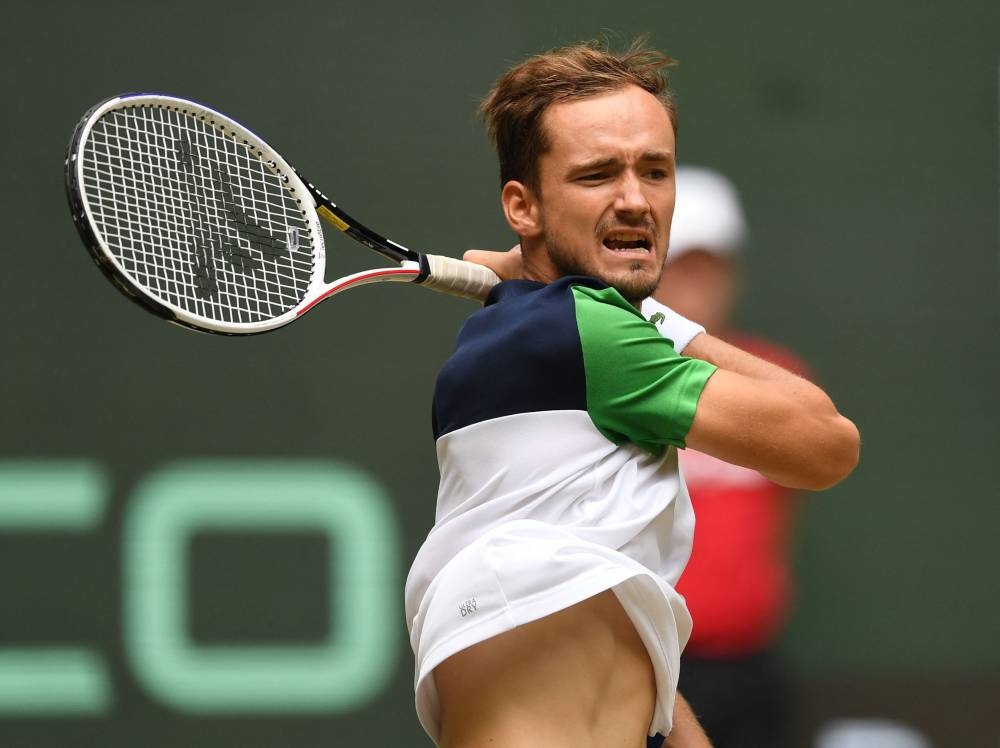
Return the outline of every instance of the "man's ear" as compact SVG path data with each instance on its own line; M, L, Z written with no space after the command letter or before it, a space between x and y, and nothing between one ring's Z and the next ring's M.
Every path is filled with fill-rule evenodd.
M504 213L507 221L514 233L521 237L533 237L541 235L543 229L539 201L531 189L522 183L513 180L508 182L502 187L501 197Z

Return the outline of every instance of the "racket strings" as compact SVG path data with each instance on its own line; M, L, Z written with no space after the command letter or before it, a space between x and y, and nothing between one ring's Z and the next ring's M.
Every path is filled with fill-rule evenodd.
M114 258L135 282L163 301L210 320L249 324L278 317L298 305L308 292L315 266L313 229L288 188L253 149L206 121L166 106L132 106L105 114L92 128L82 156L83 189L93 218Z

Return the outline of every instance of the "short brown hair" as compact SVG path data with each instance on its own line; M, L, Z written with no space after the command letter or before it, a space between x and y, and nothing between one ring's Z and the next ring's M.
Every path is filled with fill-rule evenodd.
M479 107L479 112L486 122L489 135L499 158L501 186L512 180L524 183L537 193L539 187L538 160L551 145L541 123L543 112L553 103L613 92L630 85L635 85L657 97L663 103L676 132L677 116L665 69L675 63L669 56L646 47L646 39L640 36L622 53L611 52L607 44L597 40L559 48L528 58L503 75Z

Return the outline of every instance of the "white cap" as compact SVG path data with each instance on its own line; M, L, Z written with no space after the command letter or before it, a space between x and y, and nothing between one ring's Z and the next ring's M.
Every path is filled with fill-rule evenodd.
M928 738L915 728L910 725L893 720L874 718L860 718L858 719L836 719L829 722L821 728L815 742L815 748L932 748L932 744Z
M680 166L676 171L676 200L667 259L671 260L692 249L702 249L721 256L734 256L743 249L747 239L747 225L739 196L733 184L720 173L701 167Z

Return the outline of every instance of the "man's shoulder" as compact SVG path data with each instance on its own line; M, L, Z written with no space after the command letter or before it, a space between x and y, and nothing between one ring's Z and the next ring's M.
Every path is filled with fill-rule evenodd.
M579 325L607 315L629 315L641 319L634 308L615 290L601 280L587 276L565 276L547 284L535 281L515 280L501 282L491 292L484 307L468 318L459 335L459 346L475 341L494 339L508 345L512 335L522 340L554 338L577 337Z
M622 327L614 325L614 319L632 320L649 327L658 342L660 337L623 298L602 281L584 276L568 276L547 284L530 281L509 281L499 284L491 293L484 308L468 318L459 335L455 350L440 370L435 389L434 419L436 436L493 418L529 412L564 410L589 410L587 383L598 375L595 366L615 368L621 361L616 352Z
M548 283L533 280L517 279L503 281L495 286L486 299L484 310L495 308L530 307L562 300L571 300L574 296L574 289L587 289L595 293L610 290L610 286L602 280L589 276L574 275L562 277Z

